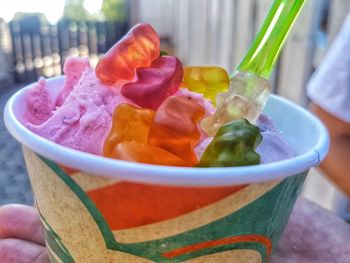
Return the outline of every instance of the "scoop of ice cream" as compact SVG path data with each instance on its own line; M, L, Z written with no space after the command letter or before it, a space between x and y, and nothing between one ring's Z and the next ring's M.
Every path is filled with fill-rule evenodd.
M71 83L66 79L63 90L68 86L73 86L72 90L67 97L61 106L56 108L45 109L44 114L39 111L34 111L30 114L23 116L23 123L31 130L38 135L62 145L89 153L101 155L104 141L111 127L111 116L116 106L121 103L134 104L120 94L120 90L109 86L103 85L96 77L95 72L92 68L88 67L81 75L80 79L71 78ZM43 97L37 92L33 92L27 98L27 100L34 100ZM49 93L49 89L43 80L39 89L45 94ZM35 121L38 119L42 120L45 116L45 122Z
M26 94L21 121L24 125L38 135L57 143L74 149L102 156L104 142L111 128L112 122L112 115L116 107L122 103L135 104L122 95L119 87L104 85L100 81L91 67L87 58L68 58L63 69L66 74L64 84L58 90L55 86L55 93L45 79L41 78ZM283 160L293 157L293 152L288 143L283 139L268 117L262 114L259 118L257 124L262 132L263 140L256 150L261 155L261 163L268 163ZM213 114L215 109L209 100L205 99L202 94L183 88L177 91L174 96L182 96L193 100L205 109L205 117ZM201 138L199 144L194 148L199 159L212 139L201 130Z

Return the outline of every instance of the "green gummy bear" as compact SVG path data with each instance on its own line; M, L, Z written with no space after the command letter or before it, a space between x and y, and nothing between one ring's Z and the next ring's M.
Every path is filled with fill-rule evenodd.
M201 159L197 165L199 167L213 167L242 166L258 164L260 163L260 155L254 151L262 140L262 136L259 127L255 126L245 119L238 119L228 123L220 128L216 134L213 140L206 149Z
M160 50L160 57L163 56L167 56L168 54L168 52L163 50Z

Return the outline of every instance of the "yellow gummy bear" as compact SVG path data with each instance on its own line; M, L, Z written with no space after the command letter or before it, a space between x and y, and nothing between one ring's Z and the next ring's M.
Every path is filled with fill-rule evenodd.
M209 66L211 67L184 67L183 76L183 82L180 86L188 88L190 91L197 92L203 94L205 98L210 99L215 107L215 97L217 93L227 91L230 81L229 77L227 73L223 68L219 67Z

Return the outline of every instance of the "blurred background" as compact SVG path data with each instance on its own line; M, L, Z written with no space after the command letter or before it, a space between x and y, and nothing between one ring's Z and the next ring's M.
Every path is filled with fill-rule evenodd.
M16 202L30 204L34 203L25 169L20 146L6 131L3 121L3 109L8 98L19 89L31 82L36 81L39 76L50 77L61 75L64 61L69 56L89 56L92 65L96 65L98 58L126 33L131 26L139 22L148 22L156 29L161 38L162 49L179 57L185 65L201 64L218 65L231 72L241 59L270 7L272 0L57 0L53 1L35 0L9 0L0 9L0 195L0 204ZM318 66L327 49L337 34L345 18L350 11L350 0L308 0L290 35L279 60L271 80L274 92L295 102L304 107L308 104L305 88L312 73ZM314 168L309 175L302 194L315 201L324 207L337 213L342 209L344 196Z

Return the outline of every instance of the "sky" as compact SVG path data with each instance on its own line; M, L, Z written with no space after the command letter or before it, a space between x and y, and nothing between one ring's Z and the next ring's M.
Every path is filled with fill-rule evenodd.
M52 23L56 23L61 16L63 12L64 4L65 0L52 0L54 1L46 0L1 0L0 17L4 18L6 21L10 21L13 17L16 12L35 12L44 13L48 20ZM92 13L96 12L100 7L102 3L102 0L85 0L84 6L86 10ZM2 3L2 2L6 1L6 4Z

